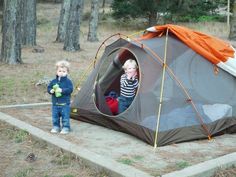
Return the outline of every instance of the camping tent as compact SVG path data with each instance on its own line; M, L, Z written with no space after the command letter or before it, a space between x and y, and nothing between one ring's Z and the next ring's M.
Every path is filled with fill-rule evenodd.
M97 61L93 70L74 99L72 105L71 117L83 121L96 124L133 135L154 146L159 146L186 141L205 138L211 138L212 136L227 132L234 132L236 125L236 90L236 67L234 56L234 49L227 43L211 36L182 27L175 25L165 25L148 28L144 34L134 39L121 34L113 35L119 39L107 45L101 58ZM126 60L131 58L136 60L139 67L138 71L139 85L134 100L127 110L122 113L118 114L111 111L112 105L106 101L110 93L119 93L120 76L123 74L122 65Z

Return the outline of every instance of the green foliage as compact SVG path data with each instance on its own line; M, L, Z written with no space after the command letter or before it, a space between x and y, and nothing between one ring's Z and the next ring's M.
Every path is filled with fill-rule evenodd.
M220 6L224 6L226 2L225 0L205 1L207 0L184 1L174 0L170 1L170 0L159 1L149 0L145 1L141 0L114 0L111 6L113 10L113 15L116 19L125 20L133 18L143 17L149 19L152 14L155 18L155 14L159 14L157 15L164 18L165 22L189 22L208 21L223 20L220 16L216 14L216 9Z
M218 15L215 15L211 16L200 16L197 21L200 22L206 22L215 21L222 22L226 21L226 17Z
M168 20L172 20L175 22L189 22L208 21L212 21L213 18L210 17L216 15L215 9L216 10L220 4L212 1L198 0L195 1L182 1L181 3L177 3L177 1L172 1L170 2L168 8L165 10L170 14L168 18L172 18Z
M113 16L117 19L130 19L131 17L133 18L138 17L139 8L138 7L136 3L135 5L135 1L131 0L121 0L117 1L119 0L114 0L111 6L113 10Z

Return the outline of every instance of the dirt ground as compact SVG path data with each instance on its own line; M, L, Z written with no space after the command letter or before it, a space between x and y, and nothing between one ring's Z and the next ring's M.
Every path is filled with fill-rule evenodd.
M0 121L0 159L0 176L3 177L80 177L107 177L106 173L98 173L84 166L76 156L56 147L48 145L47 143L41 140L36 139L23 130L18 129Z

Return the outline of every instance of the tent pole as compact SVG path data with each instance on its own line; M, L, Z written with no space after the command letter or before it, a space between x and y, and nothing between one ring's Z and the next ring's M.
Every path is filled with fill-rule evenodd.
M157 147L157 143L158 135L159 127L160 117L162 105L163 96L164 88L165 74L166 68L167 52L168 35L168 33L169 29L167 28L166 34L165 45L164 59L163 64L162 78L161 85L160 95L159 106L157 118L156 130L155 134L154 147L155 148Z

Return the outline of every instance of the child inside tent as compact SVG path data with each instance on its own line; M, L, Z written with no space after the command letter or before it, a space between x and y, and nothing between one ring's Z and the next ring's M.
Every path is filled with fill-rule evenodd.
M137 76L137 70L138 66L135 60L131 59L129 59L124 63L123 68L125 72L122 76L121 74L120 83L120 88L119 107L119 113L121 113L125 111L131 104L135 96L137 87L138 87L139 82Z

